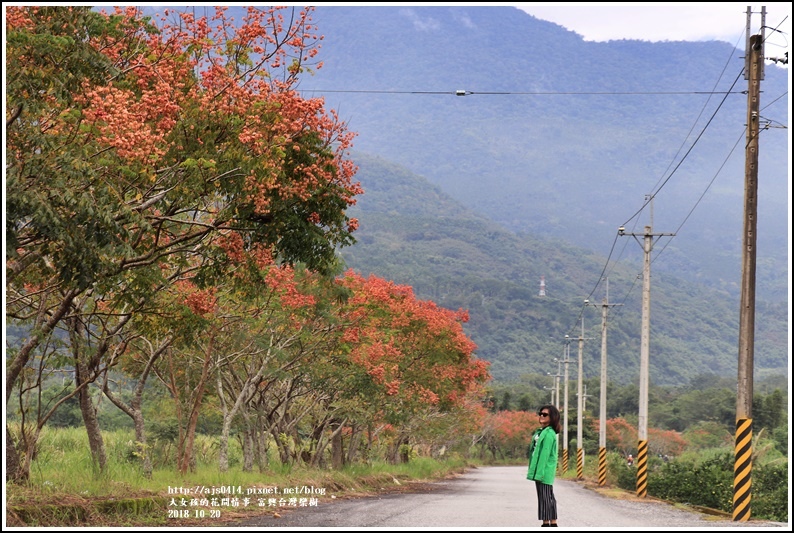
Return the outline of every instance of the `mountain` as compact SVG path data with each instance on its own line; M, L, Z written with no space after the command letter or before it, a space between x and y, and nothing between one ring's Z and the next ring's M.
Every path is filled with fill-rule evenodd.
M744 198L744 151L747 102L742 53L726 42L646 42L629 40L593 43L555 24L535 18L516 8L501 6L318 6L313 19L324 38L317 60L324 64L300 82L306 96L323 96L357 134L355 149L384 157L427 179L455 200L517 234L529 234L572 244L606 256L621 224L635 233L651 223L654 231L677 234L654 259L654 269L738 295L741 281L741 244ZM788 296L788 163L790 156L787 129L789 108L788 69L767 65L760 103L765 127L759 141L758 243L757 298L784 303ZM623 253L636 262L642 250L630 245ZM653 202L641 209L647 194L655 194Z
M467 308L471 320L463 327L478 346L477 356L491 362L491 373L499 383L514 381L522 374L556 372L555 357L561 358L565 334L572 338L571 357L577 358L578 340L584 326L584 375L592 377L600 374L602 291L590 298L599 308L583 307L583 300L603 271L605 257L555 239L515 234L461 204L422 177L380 157L358 152L352 156L360 168L357 175L365 191L349 214L360 219L356 244L341 251L348 266L365 275L372 274L412 286L419 297L430 299L449 309ZM683 385L695 376L707 373L735 377L738 353L738 301L726 292L689 282L666 274L652 276L651 336L649 361L651 382L660 385ZM641 315L641 282L636 279L642 268L635 265L618 265L609 272L609 302L613 304L608 317L608 372L610 381L623 385L635 382L639 374ZM761 305L757 310L756 371L759 378L787 371L786 310L781 303ZM545 296L540 296L540 276L545 277Z
M642 250L631 236L617 237L620 225L630 234L652 224L653 231L676 234L656 243L652 266L650 380L657 384L682 384L698 373L736 376L744 185L744 151L747 104L742 55L727 42L647 42L631 40L592 43L559 26L507 6L318 6L313 15L323 46L298 87L306 97L322 97L356 133L354 157L365 192L350 214L361 219L356 245L341 252L350 267L413 286L418 295L450 308L466 307L472 317L466 328L498 380L511 380L522 373L555 371L552 359L560 356L564 334L578 339L583 316L585 337L600 338L600 309L582 306L584 297L600 304L609 277L609 302L624 304L609 311L609 377L624 385L638 376ZM788 372L789 132L789 70L769 64L762 84L759 168L755 359L757 377ZM600 348L598 340L586 340L584 363L586 376L598 375ZM241 20L244 7L230 7L227 14ZM545 279L547 296L538 296L541 276Z

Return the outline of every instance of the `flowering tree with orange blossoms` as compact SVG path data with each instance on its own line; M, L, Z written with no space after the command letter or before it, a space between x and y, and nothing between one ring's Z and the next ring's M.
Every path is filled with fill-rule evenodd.
M468 394L453 410L441 412L437 408L415 418L410 427L410 433L427 455L437 455L445 453L449 450L456 450L460 453L468 455L472 446L477 442L477 438L482 432L488 413L482 405L482 391L475 394Z
M637 435L638 433L637 429L622 418L614 418L606 420L606 434L607 448L619 451L624 457L631 453L636 453L637 443L638 439ZM599 420L595 419L592 423L598 428Z
M105 15L83 6L6 6L6 196L7 316L9 323L37 333L10 347L6 381L6 401L31 357L66 317L85 312L74 305L79 295L91 292L90 302L113 299L124 316L108 315L122 327L107 328L118 336L132 313L141 312L160 289L187 275L200 287L224 276L227 256L207 245L224 233L247 250L263 244L278 262L303 262L313 269L330 272L336 268L336 248L352 243L357 221L344 213L362 190L353 179L356 168L346 157L353 136L320 99L303 99L294 87L316 55L320 37L311 19L311 9L250 7L242 22L229 21L222 6L210 17L197 17L187 12L166 14L157 21L146 19L133 7Z
M240 350L223 352L217 374L217 392L223 412L223 424L220 459L220 471L226 470L226 442L233 419L238 413L243 421L244 446L244 470L251 470L255 452L252 447L258 428L272 433L283 459L291 455L281 434L290 433L294 438L300 439L295 427L306 413L303 405L295 407L295 398L308 399L309 403L319 401L321 397L308 387L303 377L316 360L328 351L328 333L333 330L334 324L328 321L328 298L322 291L331 285L327 279L305 269L298 269L285 265L278 266L272 265L263 272L262 283L255 291L256 279L241 283L229 299L229 303L245 301L246 330L241 332ZM277 413L272 410L273 405L278 405Z
M687 445L686 441L679 432L672 430L663 430L656 428L648 428L648 441L649 453L654 454L658 454L664 456L676 456L681 454L685 449Z
M527 447L530 442L533 431L539 427L537 417L532 413L524 411L499 411L488 415L494 417L494 444L506 457L519 458L525 457Z
M637 439L637 429L622 418L607 419L606 437L608 449L613 449L621 453L624 457L631 453L636 453ZM663 430L656 428L648 428L649 436L648 442L650 454L678 455L686 448L687 443L680 433L672 430ZM598 432L600 420L594 418L592 422L594 430Z
M468 396L479 394L484 383L490 378L487 362L474 358L475 345L464 333L462 325L468 318L466 312L445 310L432 302L416 299L411 288L372 276L365 278L349 270L339 283L352 292L341 313L345 326L339 348L332 356L333 366L344 386L338 387L346 398L360 400L386 422L407 429L397 439L392 450L395 454L401 444L406 444L410 438L409 421L419 413L434 409L444 413L462 405Z
M244 433L250 432L251 401L260 391L271 389L272 384L292 374L312 356L314 346L322 342L322 331L329 328L315 292L325 278L314 272L284 264L276 266L268 250L241 250L232 238L217 239L217 253L227 255L229 276L215 286L199 288L193 279L184 278L158 294L158 302L163 310L155 319L148 317L135 323L141 333L165 331L174 339L169 347L153 364L147 355L135 362L136 354L131 354L133 364L123 367L132 372L144 365L150 366L169 392L174 402L179 431L178 452L178 467L183 472L191 468L192 446L198 419L206 395L215 394L214 409L220 408L222 420L219 448L219 469L226 472L228 466L228 441L233 421L240 418L244 421ZM251 470L254 453L247 440L244 449L244 470Z

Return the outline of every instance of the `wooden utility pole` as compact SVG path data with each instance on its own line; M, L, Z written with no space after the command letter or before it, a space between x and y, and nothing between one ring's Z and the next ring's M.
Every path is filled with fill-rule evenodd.
M756 266L758 165L758 149L760 92L760 82L763 78L764 50L763 35L765 7L762 8L762 34L749 36L751 9L748 5L747 17L748 43L746 54L746 74L748 81L748 95L746 137L745 192L743 235L738 368L733 503L733 521L746 521L750 518L752 454L752 417Z

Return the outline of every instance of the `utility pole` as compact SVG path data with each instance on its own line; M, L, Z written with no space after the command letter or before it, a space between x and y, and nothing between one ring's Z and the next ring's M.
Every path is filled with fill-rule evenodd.
M565 335L564 356L563 362L564 364L564 398L563 421L563 472L567 472L569 462L568 447L568 399L569 395L568 390L569 383L568 372L568 365L570 361L569 353L570 339L568 335Z
M591 396L587 394L587 384L585 383L583 387L584 388L583 397L583 412L586 412L586 400Z
M584 331L584 312L582 312L581 325L581 334L579 338L578 372L577 389L577 479L583 479L584 455L584 451L582 443L583 415L583 401L584 397L582 388L583 384L583 359ZM590 300L584 299L584 305L587 306Z
M621 304L609 304L608 297L609 280L606 277L606 294L601 305L602 316L601 333L601 357L600 390L599 421L599 440L598 463L598 483L601 487L606 484L606 474L607 470L606 457L606 428L607 394L607 322L608 310L610 306L623 305ZM590 304L595 307L597 304Z
M560 393L560 380L562 376L561 371L561 364L560 360L555 359L558 363L558 368L557 372L555 376L555 404L558 408L561 406Z
M636 493L639 497L647 497L647 471L648 449L647 423L648 401L649 369L650 310L650 275L651 253L653 246L653 238L666 235L674 237L674 233L652 233L652 225L647 225L644 229L642 246L644 253L642 312L641 341L639 393L638 440ZM625 228L621 226L618 231L619 235L632 235L639 244L638 234L630 233L625 233Z
M760 105L760 83L764 76L764 32L766 8L762 6L761 34L750 36L751 7L747 6L747 44L745 62L745 73L748 83L746 138L745 189L742 260L742 277L741 292L735 446L733 503L733 521L748 521L751 514L752 422L755 305L757 216L759 111Z
M552 404L554 404L554 387L545 387L544 385L543 389L551 391L551 395L550 402Z
M558 368L557 373L553 375L548 372L548 375L554 378L554 398L552 402L559 410L560 406L560 398L559 389L560 387L559 382L562 375L560 372L561 365L561 361L555 357L553 361L558 362Z

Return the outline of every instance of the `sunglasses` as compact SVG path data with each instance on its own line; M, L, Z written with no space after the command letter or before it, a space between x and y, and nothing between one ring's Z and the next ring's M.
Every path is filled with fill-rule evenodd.
M538 413L538 416L543 417L548 417L549 415L549 413L547 412L542 412Z

